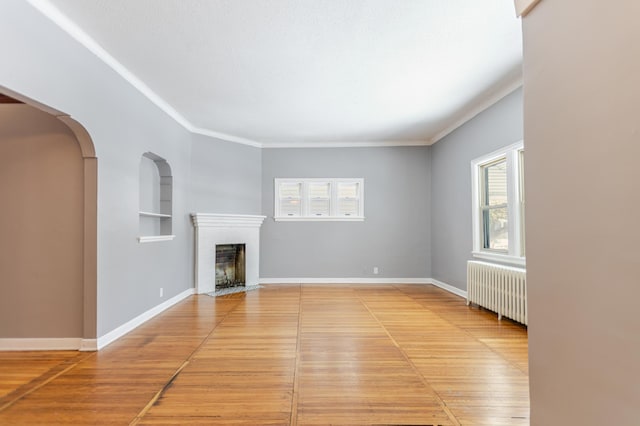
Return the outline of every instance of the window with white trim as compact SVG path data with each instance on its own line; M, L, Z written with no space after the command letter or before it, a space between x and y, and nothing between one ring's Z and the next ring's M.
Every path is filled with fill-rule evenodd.
M364 179L358 178L275 178L274 219L278 221L359 221L364 220Z
M472 185L473 197L472 201L473 221L473 257L521 265L525 265L524 200L524 151L523 142L522 141L471 161Z

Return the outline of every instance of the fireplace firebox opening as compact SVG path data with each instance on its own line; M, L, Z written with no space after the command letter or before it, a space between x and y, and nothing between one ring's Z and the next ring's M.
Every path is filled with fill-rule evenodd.
M215 286L216 290L233 287L246 286L246 273L245 250L245 244L224 244L222 245L216 245L215 276Z

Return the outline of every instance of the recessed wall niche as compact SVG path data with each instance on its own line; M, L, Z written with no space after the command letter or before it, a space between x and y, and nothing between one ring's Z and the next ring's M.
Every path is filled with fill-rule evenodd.
M170 166L165 159L152 152L146 152L141 157L139 173L139 243L171 240L175 237L172 233L172 175Z

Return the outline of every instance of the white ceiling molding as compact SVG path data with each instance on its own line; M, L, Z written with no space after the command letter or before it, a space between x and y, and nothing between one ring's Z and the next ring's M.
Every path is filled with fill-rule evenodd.
M480 3L476 1L420 0L352 0L308 2L281 0L275 4L255 0L244 3L221 0L189 2L166 0L159 5L152 0L27 0L30 4L106 64L189 132L258 148L416 146L432 144L499 99L492 89L513 78L513 69L522 63L521 25L508 2ZM514 0L530 8L538 2Z
M502 87L487 97L479 104L474 107L470 110L463 114L461 118L456 121L451 125L440 132L429 141L428 145L431 145L437 142L479 114L522 86L524 82L521 75L512 82Z
M231 142L247 145L258 148L263 148L264 144L259 142L237 136L227 134L206 129L196 128L192 128L188 129L193 133L202 135L226 141Z
M258 142L236 136L213 131L196 128L169 104L165 101L103 48L91 37L73 22L64 15L60 10L47 0L27 0L31 5L52 21L68 34L75 40L86 48L122 77L154 104L190 132L209 136L224 140L248 145L258 147L263 146Z
M115 71L145 96L184 127L188 129L192 127L188 121L153 91L141 80L132 73L104 49L84 31L68 18L57 8L47 0L27 0L29 3L57 25L74 39L94 54L101 60Z
M518 17L523 17L527 15L541 0L515 0L516 13Z
M263 144L263 148L271 149L286 148L350 148L379 147L402 146L425 146L430 145L429 141L419 140L421 141L348 141L336 142L332 141L324 142L303 142L299 143L279 142L271 142L267 144Z

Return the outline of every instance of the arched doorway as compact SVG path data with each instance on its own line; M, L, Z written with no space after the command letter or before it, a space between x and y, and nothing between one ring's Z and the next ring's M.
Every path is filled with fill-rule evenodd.
M97 269L96 264L97 240L97 161L92 141L84 128L70 117L9 91L8 95L0 96L0 198L3 206L0 223L0 306L0 349L72 349L95 350L96 326Z

